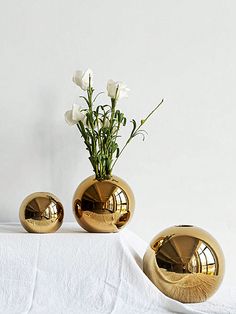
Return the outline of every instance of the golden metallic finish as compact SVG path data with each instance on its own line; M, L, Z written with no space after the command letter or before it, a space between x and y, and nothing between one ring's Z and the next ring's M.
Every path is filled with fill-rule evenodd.
M154 284L166 295L171 298L179 301L183 303L192 303L203 302L215 293L219 286L224 276L224 258L222 250L216 240L208 233L200 228L188 225L171 227L161 232L151 241L150 245L145 254L143 267L145 273Z
M24 199L22 203L20 208L19 215L20 221L22 225L28 232L37 233L50 233L54 232L58 230L62 224L64 215L63 207L59 199L54 195L50 193L44 192L38 192L31 194Z
M80 184L75 192L73 199L73 210L76 220L83 228L89 232L117 232L129 222L132 216L135 204L133 192L126 182L114 175L110 180L97 181L93 175L87 178Z

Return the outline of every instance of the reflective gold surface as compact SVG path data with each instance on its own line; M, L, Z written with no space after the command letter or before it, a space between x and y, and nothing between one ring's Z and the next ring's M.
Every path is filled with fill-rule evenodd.
M207 232L199 228L187 225L175 226L167 229L158 234L151 242L145 254L143 267L145 273L149 278L163 293L169 297L184 303L194 303L204 301L214 294L218 288L224 276L224 258L222 250L216 240Z
M97 181L94 176L90 176L80 184L75 192L73 199L73 211L77 221L83 228L89 232L117 232L129 222L133 213L135 203L132 191L126 182L114 175L110 180Z
M54 232L59 229L63 221L64 212L63 207L59 199L54 195L50 193L44 192L38 192L31 194L24 199L22 203L20 208L19 215L20 221L22 225L28 232L39 233L49 233Z

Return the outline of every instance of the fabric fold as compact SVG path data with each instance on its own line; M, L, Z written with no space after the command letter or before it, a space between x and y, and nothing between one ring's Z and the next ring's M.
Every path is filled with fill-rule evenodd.
M152 314L165 314L169 313L194 314L212 313L217 314L235 314L236 312L233 301L229 304L217 303L217 297L202 304L183 304L170 299L161 293L144 274L142 270L142 258L148 244L132 232L125 230L115 234L92 234L81 231L77 224L68 223L63 225L59 232L51 234L31 234L24 232L20 225L6 224L0 225L0 313L9 314L53 314L57 313L74 314L137 314L141 313ZM226 286L224 291L228 291Z

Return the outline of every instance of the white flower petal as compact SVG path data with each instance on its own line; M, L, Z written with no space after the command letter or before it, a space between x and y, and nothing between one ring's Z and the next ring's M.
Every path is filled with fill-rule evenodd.
M81 107L79 105L75 104L73 104L72 107L72 119L75 121L79 121L80 119L81 111Z
M72 119L72 110L68 110L70 111L66 111L64 117L65 115L65 119L68 125L72 126L73 125L77 123Z
M119 95L119 99L123 98L127 98L128 97L128 93L130 90L129 89L125 87L126 88L121 89Z
M116 82L112 80L110 80L107 82L107 86L108 96L114 99L118 100L125 97L128 97L128 92L129 90L123 82L119 81Z
M107 128L110 126L110 122L108 118L106 118L103 124L104 127Z
M73 79L72 77L72 81L77 85L80 86L81 80L82 80L83 72L81 71L76 71L74 74Z
M65 119L68 124L71 125L77 124L79 121L83 121L81 122L85 123L85 119L86 117L81 111L81 107L77 104L73 104L72 106L72 110L67 111L65 114Z
M91 69L87 69L87 70L83 72L84 71L76 71L73 77L73 82L84 90L86 91L88 89L89 85L89 76L91 79L91 87L93 84L93 71Z
M108 96L112 98L115 98L116 90L116 82L110 79L111 80L108 80L107 84L107 88Z

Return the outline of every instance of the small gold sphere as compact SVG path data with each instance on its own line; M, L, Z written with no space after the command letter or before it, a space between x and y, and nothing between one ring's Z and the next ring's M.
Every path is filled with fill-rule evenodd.
M24 199L22 203L20 208L19 215L20 221L22 225L28 232L35 233L50 233L54 232L58 230L62 224L64 215L63 205L57 197L51 193L45 192L37 192L31 194Z
M87 178L80 184L75 192L73 199L73 211L76 219L80 226L89 232L117 232L129 222L133 214L135 204L133 192L127 183L117 176L112 176L111 179L100 181L96 180L94 176L91 176Z
M184 303L192 303L203 302L213 295L221 284L224 274L224 255L217 241L208 233L200 228L189 225L172 226L155 236L145 254L143 268L145 273L158 289L163 292L166 296Z

